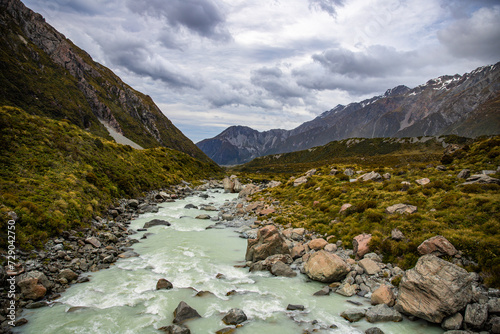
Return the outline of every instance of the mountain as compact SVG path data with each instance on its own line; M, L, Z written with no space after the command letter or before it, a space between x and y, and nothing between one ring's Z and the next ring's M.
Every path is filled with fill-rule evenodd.
M273 130L260 132L244 127L230 127L216 137L198 142L197 146L218 163L223 165L244 163L262 155L291 152L323 145L332 141L350 138L409 137L426 136L436 136L452 134L467 137L476 137L482 135L500 134L500 63L488 66L484 66L464 75L442 76L412 89L402 85L386 91L383 95L345 106L339 105L292 130Z
M207 156L176 128L155 104L151 98L135 90L126 84L109 69L96 62L84 51L79 48L45 21L43 17L29 9L20 0L0 0L0 105L19 107L33 115L44 116L58 120L65 119L83 129L110 140L112 139L106 127L110 128L141 146L147 148L162 146L179 150L204 161L210 161Z

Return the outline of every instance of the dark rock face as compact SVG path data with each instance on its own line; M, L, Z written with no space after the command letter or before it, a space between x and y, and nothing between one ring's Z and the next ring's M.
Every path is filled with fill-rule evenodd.
M158 329L168 334L191 334L190 329L184 326L174 325L165 326Z
M154 219L150 221L145 223L143 228L148 228L156 226L168 226L172 225L168 222L164 220L156 219Z
M201 318L201 317L198 312L183 301L181 301L178 306L174 312L174 318L173 323L176 324L182 324L187 321L193 319L197 318Z
M167 280L163 278L162 278L158 280L156 287L157 290L164 289L172 289L173 287L172 283Z
M464 75L444 76L430 80L426 83L412 89L404 86L399 86L389 90L385 94L345 106L339 105L292 130L273 130L260 132L247 127L235 126L228 128L216 137L198 142L197 146L217 163L227 165L244 163L260 156L298 151L327 144L332 141L353 138L402 137L435 136L450 134L455 134L467 137L498 134L500 118L492 105L498 98L500 74L500 67L498 63L490 66L484 66Z

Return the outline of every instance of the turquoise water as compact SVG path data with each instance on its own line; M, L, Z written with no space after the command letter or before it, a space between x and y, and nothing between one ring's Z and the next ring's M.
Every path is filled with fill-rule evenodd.
M168 220L172 226L156 226L132 236L138 239L145 233L154 233L133 246L140 257L119 260L109 269L89 274L90 282L72 285L53 306L34 310L26 310L23 315L29 320L28 324L16 329L15 333L72 333L160 333L158 328L172 324L174 310L182 300L197 310L203 318L186 322L193 334L212 333L227 326L221 320L227 311L235 307L244 310L249 320L235 332L239 334L272 333L302 333L306 330L318 329L317 333L363 333L365 329L376 325L386 333L443 333L439 327L429 326L424 322L412 322L407 319L400 323L387 323L371 324L365 321L352 324L338 316L344 309L356 307L370 308L369 300L358 297L349 299L364 303L360 307L347 302L348 298L335 294L320 297L311 295L323 287L321 283L308 281L304 274L293 278L274 277L268 272L249 273L247 268L234 267L244 264L247 241L239 237L233 228L217 229L206 229L214 221L194 219L200 213L218 214L194 209L184 209L185 204L192 203L196 205L212 203L217 207L237 198L234 194L210 192L210 198L206 199L196 196L172 203L164 203L157 214L145 214L130 224L133 229L141 228L145 222L155 218ZM170 290L156 290L156 282L162 277L172 282L174 288ZM305 306L305 311L286 311L287 304L300 304ZM197 291L209 291L202 297L196 296ZM217 274L223 274L225 278L217 279ZM331 329L330 325L336 325L338 329Z

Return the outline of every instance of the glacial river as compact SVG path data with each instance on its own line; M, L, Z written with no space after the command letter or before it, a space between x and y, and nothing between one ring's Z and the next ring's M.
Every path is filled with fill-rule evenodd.
M212 203L217 207L236 199L236 195L209 190L210 197L206 199L198 196L193 196L171 203L162 203L159 213L142 215L131 223L130 228L135 229L142 228L144 223L156 218L170 221L171 227L157 226L132 236L139 240L145 232L150 234L132 247L139 257L118 260L111 268L88 274L91 281L71 286L51 307L24 311L23 316L29 320L28 324L15 329L15 333L52 334L88 334L161 333L158 328L172 324L174 311L181 300L198 311L202 318L185 322L193 334L212 334L226 326L221 319L232 308L241 308L249 318L241 328L236 329L236 334L301 334L305 331L317 329L317 333L363 333L368 328L376 326L388 334L417 333L426 334L444 332L438 327L429 325L422 321L413 322L405 318L402 323L386 323L370 324L364 320L352 324L340 317L340 313L347 308L370 307L369 300L358 297L347 298L334 293L327 296L313 296L313 293L323 288L324 284L309 281L306 276L300 274L294 278L273 277L269 272L249 272L247 268L234 267L244 264L247 241L239 237L234 228L206 229L213 221L193 218L204 212L215 217L218 213L184 208L189 203L196 205ZM156 290L156 283L161 277L168 280L175 286L170 290ZM305 305L305 311L286 311L288 303ZM352 305L348 300L362 302L362 306ZM209 291L201 296L196 296L197 291ZM215 277L222 273L222 278Z

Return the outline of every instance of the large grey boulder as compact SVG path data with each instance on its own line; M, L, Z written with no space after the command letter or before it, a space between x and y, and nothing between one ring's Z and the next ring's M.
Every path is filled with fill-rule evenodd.
M403 320L402 315L398 311L393 309L389 307L385 304L379 304L379 305L369 308L366 313L366 320L371 323L388 321L399 322Z
M156 226L168 226L172 225L167 221L158 219L154 219L150 221L145 223L143 227L144 228L148 228Z
M417 250L421 255L432 254L440 257L445 255L452 256L456 255L458 252L454 246L443 236L438 235L428 239L424 241L418 246Z
M425 255L420 258L414 268L406 271L399 286L399 293L395 307L398 311L418 317L434 323L441 323L444 318L461 310L469 303L472 297L472 284L473 278L465 269L432 255Z
M311 255L304 264L304 271L308 277L314 280L326 283L338 282L344 278L350 270L350 266L337 255L323 250L321 250Z
M158 329L168 334L191 334L190 329L184 326L174 325L165 326Z
M197 318L201 318L201 317L198 312L183 301L182 300L174 311L174 318L173 323L176 324L182 324L187 321L193 319Z
M481 329L486 322L488 317L488 304L473 303L475 304L470 304L466 307L464 319L465 325L467 329Z
M236 308L232 308L234 309L230 309L228 313L223 317L222 321L227 325L237 325L247 320L247 317L243 310Z
M280 233L276 227L272 225L267 225L258 231L256 239L248 239L247 249L245 257L247 261L257 262L255 261L265 260L268 256L278 254L289 254L290 252L289 248L285 240Z
M292 270L290 266L280 261L278 261L272 265L270 269L270 271L273 275L278 276L289 277L293 277L298 276L296 272Z

